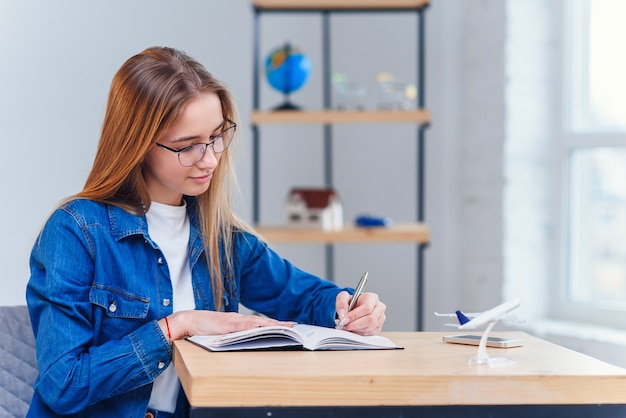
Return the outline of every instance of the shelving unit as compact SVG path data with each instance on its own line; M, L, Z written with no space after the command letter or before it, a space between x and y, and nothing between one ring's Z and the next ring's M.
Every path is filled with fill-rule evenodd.
M424 11L430 0L252 0L254 11L254 64L252 129L253 139L253 220L256 230L270 243L315 243L326 244L327 277L332 278L334 266L333 244L344 243L417 243L417 329L422 331L423 269L423 252L429 241L429 232L424 220L424 142L425 130L430 122L430 113L425 109L424 80ZM262 225L260 221L260 124L315 124L324 126L324 185L333 186L332 170L332 126L338 124L360 124L364 123L390 124L397 123L409 123L417 125L417 171L417 211L415 223L395 224L391 228L377 229L366 229L347 226L340 231L328 231L297 229L284 225ZM332 13L361 13L366 12L379 13L387 11L416 13L418 32L417 47L417 109L406 110L331 110L330 59L330 29L329 18ZM322 18L322 60L324 76L323 109L299 111L265 111L260 109L260 28L261 14L270 12L319 13Z

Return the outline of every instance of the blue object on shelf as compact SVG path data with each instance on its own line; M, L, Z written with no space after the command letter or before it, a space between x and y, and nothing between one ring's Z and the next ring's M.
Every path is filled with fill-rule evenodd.
M299 107L289 101L289 95L302 87L310 77L312 66L311 60L298 48L287 43L282 47L276 49L269 54L265 61L265 68L267 80L272 87L282 93L283 93L285 100L283 104L275 108L275 110L299 110Z
M382 217L367 215L360 215L355 218L355 225L358 227L365 227L369 228L376 227L390 227L392 223L391 219L387 217Z

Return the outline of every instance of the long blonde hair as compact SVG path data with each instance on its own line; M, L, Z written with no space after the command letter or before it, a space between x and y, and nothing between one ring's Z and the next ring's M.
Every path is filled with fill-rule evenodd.
M141 164L146 154L181 114L186 104L201 94L214 93L219 97L224 118L238 122L237 108L227 87L214 77L198 62L183 52L172 48L162 47L152 47L128 59L117 72L112 81L100 139L93 166L82 191L74 198L84 198L119 206L136 215L143 215L150 207L150 198L141 170ZM231 186L234 180L229 146L222 154L208 190L197 197L199 221L213 288L213 297L216 310L221 310L223 288L219 246L223 242L226 266L232 267L231 251L233 228L250 230L231 210Z

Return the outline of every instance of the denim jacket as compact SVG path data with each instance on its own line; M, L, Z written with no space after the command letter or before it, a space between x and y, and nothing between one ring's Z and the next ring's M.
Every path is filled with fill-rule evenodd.
M36 338L39 373L28 417L144 417L154 379L171 363L171 348L156 321L173 312L173 293L166 261L160 249L150 238L145 217L133 215L115 206L79 199L65 204L54 212L47 222L34 246L31 256L31 275L27 288L27 301ZM332 283L304 272L280 257L255 236L241 231L234 231L234 269L224 274L224 310L237 311L240 303L252 310L277 319L334 327L335 296L342 290ZM191 226L189 252L196 309L214 310L212 288L197 219L195 199L189 198L187 204Z

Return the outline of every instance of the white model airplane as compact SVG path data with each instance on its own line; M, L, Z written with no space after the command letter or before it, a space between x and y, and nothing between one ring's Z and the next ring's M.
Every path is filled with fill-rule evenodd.
M455 313L445 313L443 314L435 312L435 316L448 317L452 317L456 316L459 322L458 329L464 330L475 329L491 322L496 322L502 320L510 320L515 322L519 322L516 316L507 314L517 308L521 303L520 299L515 299L503 303L493 308L481 313L464 313L458 309Z
M483 325L488 324L481 337L477 355L470 358L469 364L487 364L490 366L509 362L513 361L505 357L490 357L486 350L486 345L490 331L497 322L502 320L516 322L522 322L515 316L509 313L518 307L521 302L518 298L503 303L493 308L481 313L464 313L458 309L454 314L442 314L435 312L436 316L456 316L459 322L458 329L464 330L475 329Z

